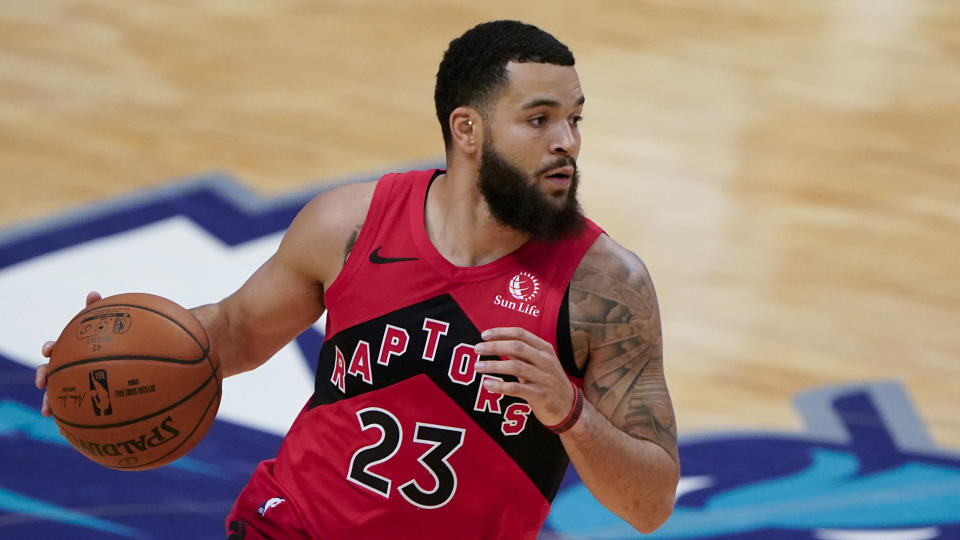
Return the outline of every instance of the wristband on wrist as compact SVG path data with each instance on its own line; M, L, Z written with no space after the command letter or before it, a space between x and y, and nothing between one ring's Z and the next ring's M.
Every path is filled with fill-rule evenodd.
M581 389L571 382L575 392L575 397L572 409L564 420L557 424L552 426L544 426L550 431L555 434L561 434L567 431L573 427L582 415L584 403L584 395Z

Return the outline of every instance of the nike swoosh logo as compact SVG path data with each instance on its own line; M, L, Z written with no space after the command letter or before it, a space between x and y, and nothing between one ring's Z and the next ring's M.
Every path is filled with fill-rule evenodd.
M369 258L370 262L376 264L385 264L401 262L418 260L418 258L408 258L402 257L398 258L386 257L379 255L379 251L383 248L378 246L374 251L370 253Z

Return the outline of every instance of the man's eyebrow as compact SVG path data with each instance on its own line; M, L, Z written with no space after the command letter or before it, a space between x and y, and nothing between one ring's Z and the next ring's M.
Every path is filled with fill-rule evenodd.
M535 98L523 104L521 109L529 109L543 106L554 107L558 107L561 105L558 100L547 98ZM577 106L585 104L585 96L581 95L575 103Z

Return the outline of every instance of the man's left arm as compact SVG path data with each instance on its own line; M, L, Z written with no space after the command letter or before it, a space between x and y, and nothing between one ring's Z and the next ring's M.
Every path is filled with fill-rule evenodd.
M660 526L671 514L680 473L675 416L664 375L660 312L653 284L647 269L639 258L604 235L600 237L582 261L571 283L570 306L571 329L576 359L587 358L584 386L586 402L582 418L561 439L581 479L595 497L608 508L643 532L649 532Z
M570 315L574 352L579 364L587 363L584 384L585 401L581 418L567 431L559 436L582 481L599 502L643 533L654 531L671 515L679 473L675 417L664 377L659 309L650 276L640 259L605 236L601 236L581 262L571 283ZM523 329L499 328L483 332L485 342L478 346L478 353L504 356L505 360L479 362L479 372L515 375L516 383L486 379L487 389L524 398L543 425L559 424L570 411L575 394L550 344Z

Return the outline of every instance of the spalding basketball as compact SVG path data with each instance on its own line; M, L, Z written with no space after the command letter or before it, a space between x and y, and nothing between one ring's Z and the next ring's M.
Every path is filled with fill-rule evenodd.
M186 454L206 434L214 419L221 399L221 379L218 361L203 327L189 311L167 299L150 294L130 293L105 298L86 308L68 323L53 348L47 374L48 399L60 432L81 453L99 464L121 470L144 470L164 465Z

